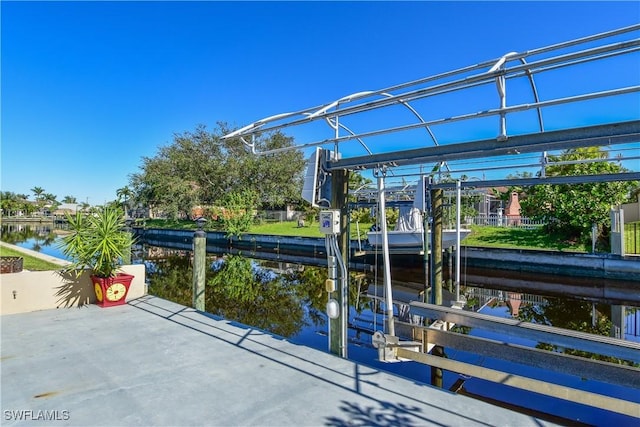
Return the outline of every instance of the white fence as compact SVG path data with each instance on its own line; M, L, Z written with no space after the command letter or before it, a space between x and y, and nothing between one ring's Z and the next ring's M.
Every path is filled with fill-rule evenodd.
M546 222L542 221L535 221L527 217L515 216L493 215L482 215L474 217L466 217L465 221L467 225L511 227L525 228L529 229L543 226Z

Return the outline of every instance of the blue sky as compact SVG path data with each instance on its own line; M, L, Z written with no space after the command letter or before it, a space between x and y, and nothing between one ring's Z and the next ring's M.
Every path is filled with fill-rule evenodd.
M238 127L270 115L323 104L354 92L381 88L492 59L511 51L523 51L639 23L640 4L636 2L158 2L1 2L2 107L1 190L32 195L31 188L39 186L61 198L69 195L96 205L116 198L116 190L128 184L129 174L137 172L143 156L153 157L160 146L169 144L174 134L194 130L199 123L213 129L219 120ZM606 112L607 119L639 119L640 109L635 96L630 103ZM607 77L640 81L640 65L633 61Z

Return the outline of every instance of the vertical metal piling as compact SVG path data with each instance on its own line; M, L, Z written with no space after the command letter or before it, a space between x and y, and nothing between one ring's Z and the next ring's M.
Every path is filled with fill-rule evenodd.
M429 265L430 261L429 250L430 245L429 238L429 217L430 213L425 210L423 212L423 257L424 279L423 302L427 303L430 302L430 270Z
M347 329L349 309L348 300L348 270L345 278L340 269L338 269L337 282L339 286L336 300L341 308L338 318L334 319L329 319L330 325L329 349L331 353L347 358ZM338 244L345 264L348 269L349 261L349 250L348 205L347 201L348 193L348 170L334 170L332 173L332 201L331 206L340 210L340 234L338 237Z

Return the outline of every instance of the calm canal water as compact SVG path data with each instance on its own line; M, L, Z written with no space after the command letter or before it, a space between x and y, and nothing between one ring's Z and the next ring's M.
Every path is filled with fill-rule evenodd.
M209 254L208 259L211 268L207 272L206 308L208 312L283 336L293 342L328 352L327 317L324 311L327 298L325 290L326 268L314 266L259 260L237 255ZM415 362L385 363L377 361L377 351L371 344L371 333L384 328L384 307L373 298L367 297L367 291L376 278L370 267L351 272L348 358L352 360L422 382L429 383L431 374L429 367ZM593 306L591 302L512 293L466 286L463 290L469 304L483 313L503 317L513 317L525 320L545 320L556 326L571 328L576 325L592 323ZM444 372L443 387L448 389L463 377L465 394L484 399L495 399L509 405L548 414L554 422L599 425L637 425L638 420L612 413L473 378L467 378L452 372ZM191 305L191 251L140 245L134 249L134 262L145 263L150 293L186 305ZM444 349L448 358L550 382L640 403L638 390L587 380L450 349ZM65 258L57 247L58 231L43 225L2 225L1 240L57 257ZM607 330L610 324L605 315L608 306L597 304L596 329ZM498 340L503 337L480 330L471 330L470 335ZM535 348L537 342L521 339L514 343ZM410 313L398 312L396 307L396 314L412 321Z

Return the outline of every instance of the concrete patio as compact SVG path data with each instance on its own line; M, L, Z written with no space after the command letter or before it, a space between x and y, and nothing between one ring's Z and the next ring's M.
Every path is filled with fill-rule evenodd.
M550 423L406 379L291 342L253 328L238 324L151 296L144 296L119 307L100 309L96 305L1 316L2 336L1 346L2 425L153 426L219 425L224 426L345 426L350 425L389 426L450 425L541 426Z

